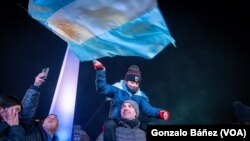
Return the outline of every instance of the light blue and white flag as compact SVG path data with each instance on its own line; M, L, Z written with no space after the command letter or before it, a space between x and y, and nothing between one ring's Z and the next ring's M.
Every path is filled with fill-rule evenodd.
M175 41L171 36L164 19L157 5L157 0L30 0L28 10L30 15L55 33L68 43L68 45L75 55L82 61L92 60L107 56L112 57L117 55L124 56L137 56L149 59L153 58L155 56L171 43L175 46Z

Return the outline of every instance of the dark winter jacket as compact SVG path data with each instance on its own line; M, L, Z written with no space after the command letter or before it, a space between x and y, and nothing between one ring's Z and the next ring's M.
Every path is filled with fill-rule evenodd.
M115 133L116 137L116 141L146 141L146 132L143 130L139 128L140 124L139 120L137 119L132 121L130 120L125 121L119 120L118 123L118 127L116 129ZM103 132L97 137L96 141L101 141L105 140L103 138L104 132ZM129 123L133 122L132 124ZM135 120L137 122L134 122ZM134 126L131 126L132 125Z
M159 118L159 112L163 109L152 107L149 103L148 97L140 90L139 90L134 94L130 93L127 89L124 81L122 79L120 82L113 84L115 85L110 85L106 83L106 74L105 70L97 70L96 73L96 83L97 91L101 94L103 94L107 96L108 97L112 98L112 102L111 109L110 118L118 119L122 116L120 116L120 111L122 103L127 100L132 100L136 101L139 106L141 112L142 111L145 115L149 116L152 116L158 118Z
M146 141L146 134L144 130L143 132L143 130L139 128L140 124L139 120L136 119L132 121L131 120L125 120L127 121L120 120L119 123L118 127L116 129L116 141ZM130 123L132 122L132 124L129 124L130 121ZM130 125L135 124L132 126Z
M0 141L25 141L25 132L22 126L18 125L13 126L9 126L6 122L1 122L0 120Z

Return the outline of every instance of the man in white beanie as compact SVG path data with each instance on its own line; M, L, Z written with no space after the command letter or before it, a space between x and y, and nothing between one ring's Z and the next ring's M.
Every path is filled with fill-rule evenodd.
M117 141L146 141L146 135L145 131L139 128L140 124L140 121L138 120L139 114L139 109L138 105L135 101L131 100L127 100L122 103L122 104L120 112L121 116L121 117L118 121L118 125L115 132L116 140ZM103 134L101 134L97 139L96 141L103 141Z
M139 128L140 124L140 121L138 120L139 114L139 109L138 105L135 101L131 100L126 100L128 101L123 102L121 109L121 118L122 119L118 120L118 126L116 129L116 140L119 141L135 141L133 140L140 141L146 141L146 132Z
M121 109L121 117L122 119L133 120L138 118L139 116L139 109L138 105L135 101L131 100L125 100L127 101L123 102Z

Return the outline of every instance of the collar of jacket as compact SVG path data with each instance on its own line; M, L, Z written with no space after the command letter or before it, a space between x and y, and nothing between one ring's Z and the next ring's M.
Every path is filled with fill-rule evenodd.
M133 94L131 92L130 93L126 87L125 81L123 80L121 80L121 81L114 84L113 85L114 87L118 87L117 88L127 92L131 97ZM134 95L135 95L146 97L144 93L139 89L138 90Z

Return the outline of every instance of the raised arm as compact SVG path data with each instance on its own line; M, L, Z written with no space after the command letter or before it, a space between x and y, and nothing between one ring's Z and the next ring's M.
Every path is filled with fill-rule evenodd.
M38 107L40 96L40 94L39 90L41 85L45 82L44 79L45 78L47 74L45 72L41 72L35 77L35 81L33 85L31 85L29 89L26 92L23 98L22 103L23 109L20 115L20 118L22 122L23 123L25 128L29 128L29 126L33 123L36 112Z

